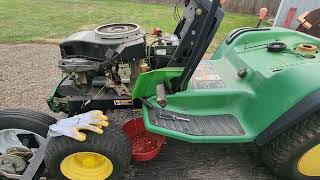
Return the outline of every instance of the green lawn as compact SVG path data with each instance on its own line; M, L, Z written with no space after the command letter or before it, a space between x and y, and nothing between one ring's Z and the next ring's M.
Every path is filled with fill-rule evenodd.
M80 30L90 30L103 23L120 22L134 22L140 24L147 31L156 26L160 27L166 32L171 32L174 30L176 23L173 18L173 7L164 5L140 3L128 0L0 0L0 43L44 42L55 42L67 35ZM232 13L226 13L226 16L221 27L216 37L216 41L211 45L210 50L214 49L218 43L222 40L229 31L235 28L245 26L252 26L256 24L257 18L251 15Z

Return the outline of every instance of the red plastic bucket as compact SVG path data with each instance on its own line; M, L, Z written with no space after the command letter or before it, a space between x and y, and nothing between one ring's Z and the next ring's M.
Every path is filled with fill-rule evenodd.
M132 158L137 161L148 161L153 159L159 154L161 147L165 141L166 137L156 134L150 132L145 129L143 120L142 118L139 118L128 121L123 127L124 132L126 133L130 141L132 149Z

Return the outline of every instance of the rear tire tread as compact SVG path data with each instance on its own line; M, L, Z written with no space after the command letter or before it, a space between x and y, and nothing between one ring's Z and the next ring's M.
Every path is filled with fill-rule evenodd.
M283 133L272 141L264 146L262 152L262 157L265 163L276 173L284 176L289 175L284 172L283 166L291 159L296 157L295 151L304 147L310 143L316 138L320 138L320 111L312 114L305 119L299 123L295 125L290 129Z
M47 125L49 120L51 122L55 122L58 120L47 114L40 112L27 109L6 109L0 111L0 118L2 117L6 117L11 118L9 117L20 118L30 118L29 120L46 125Z

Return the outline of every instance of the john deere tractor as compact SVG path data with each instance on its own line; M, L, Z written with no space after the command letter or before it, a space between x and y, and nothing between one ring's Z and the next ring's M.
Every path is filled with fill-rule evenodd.
M149 132L193 143L253 143L260 147L264 162L276 174L287 179L320 179L320 55L318 51L320 39L298 32L286 29L273 27L248 27L232 30L210 60L201 60L218 29L224 16L219 0L184 0L185 12L181 17L175 7L174 15L178 23L173 34L164 34L157 28L147 34L139 25L131 23L119 23L103 25L92 31L84 31L73 34L60 43L60 47L62 59L58 62L58 66L62 71L63 77L53 89L47 101L52 112L64 112L68 117L94 110L100 110L108 114L118 109L126 111L141 110L145 127ZM111 120L103 135L88 133L86 142L79 142L67 137L57 137L51 139L46 149L45 162L47 177L59 179L119 179L129 165L131 157L131 148L128 138L119 125L124 121L123 116L114 116ZM18 113L13 110L0 112L0 139L7 136L22 140L26 139L37 140L45 137L48 127L54 120L46 115L28 112ZM20 169L14 168L1 172L17 174L22 172L28 163L25 159L32 156L32 151L27 150L39 147L31 143L21 143L20 148L12 149L16 146L13 142L5 148L0 148L2 154L0 158L6 157L9 162L22 164ZM150 36L154 36L152 43L145 40ZM262 9L261 21L265 13Z

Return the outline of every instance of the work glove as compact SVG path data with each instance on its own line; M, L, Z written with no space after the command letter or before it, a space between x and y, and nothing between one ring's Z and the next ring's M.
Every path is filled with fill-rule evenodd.
M87 130L100 134L104 133L103 132L102 128L107 126L109 125L107 116L103 115L103 112L98 110L94 110L83 114L78 115L68 118L59 120L57 123L49 126L48 136L55 137L62 136L66 136L74 139L80 141L85 141L86 139L86 134L82 132L79 131L83 130Z

